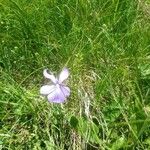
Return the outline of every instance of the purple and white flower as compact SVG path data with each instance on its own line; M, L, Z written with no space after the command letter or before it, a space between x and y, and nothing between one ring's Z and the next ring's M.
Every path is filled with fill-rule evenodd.
M48 73L48 71L46 68L43 72L44 77L51 80L52 84L48 84L41 87L40 89L40 93L43 95L47 96L49 102L57 103L61 103L65 102L66 98L69 97L70 93L70 88L63 84L64 81L68 78L69 74L69 72L67 68L64 68L59 75L58 78L53 75L52 73Z

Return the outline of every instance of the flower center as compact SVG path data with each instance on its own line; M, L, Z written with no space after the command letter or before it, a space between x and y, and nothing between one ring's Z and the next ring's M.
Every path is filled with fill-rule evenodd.
M56 83L56 87L59 88L60 87L59 83Z

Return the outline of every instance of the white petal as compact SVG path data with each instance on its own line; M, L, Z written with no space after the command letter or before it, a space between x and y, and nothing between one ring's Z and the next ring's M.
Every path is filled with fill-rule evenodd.
M57 81L57 80L53 74L49 74L47 71L49 70L45 69L43 72L44 77L49 79L54 83L58 82Z
M64 68L61 72L59 76L59 83L61 83L68 78L69 74L69 70L66 68Z
M66 86L60 86L60 88L66 98L67 97L70 95L70 88Z
M41 87L40 90L40 94L45 95L47 95L54 91L56 88L56 86L52 85L45 85Z
M65 95L63 94L59 87L56 87L58 88L54 88L56 89L48 95L48 100L49 102L58 103L63 103L66 99Z

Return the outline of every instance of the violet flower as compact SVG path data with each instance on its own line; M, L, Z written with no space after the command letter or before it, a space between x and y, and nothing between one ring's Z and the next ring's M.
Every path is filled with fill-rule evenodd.
M63 84L63 83L68 77L69 76L69 72L67 68L64 68L59 75L59 77L57 78L52 74L53 73L49 74L47 69L46 68L43 72L44 77L51 80L52 84L50 85L45 85L40 88L40 93L43 95L47 96L49 102L57 103L61 103L65 102L66 98L69 97L70 93L70 88Z

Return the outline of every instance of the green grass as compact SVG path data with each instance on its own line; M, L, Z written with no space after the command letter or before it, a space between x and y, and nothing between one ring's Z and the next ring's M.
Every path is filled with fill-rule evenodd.
M0 150L87 150L150 150L150 14L150 0L54 0L0 0L0 37L1 41L0 48ZM56 74L65 66L69 67L70 73L68 84L71 89L71 95L65 104L54 104L50 103L39 94L39 89L45 82L42 73L44 68L48 68ZM89 112L84 108L89 103Z

